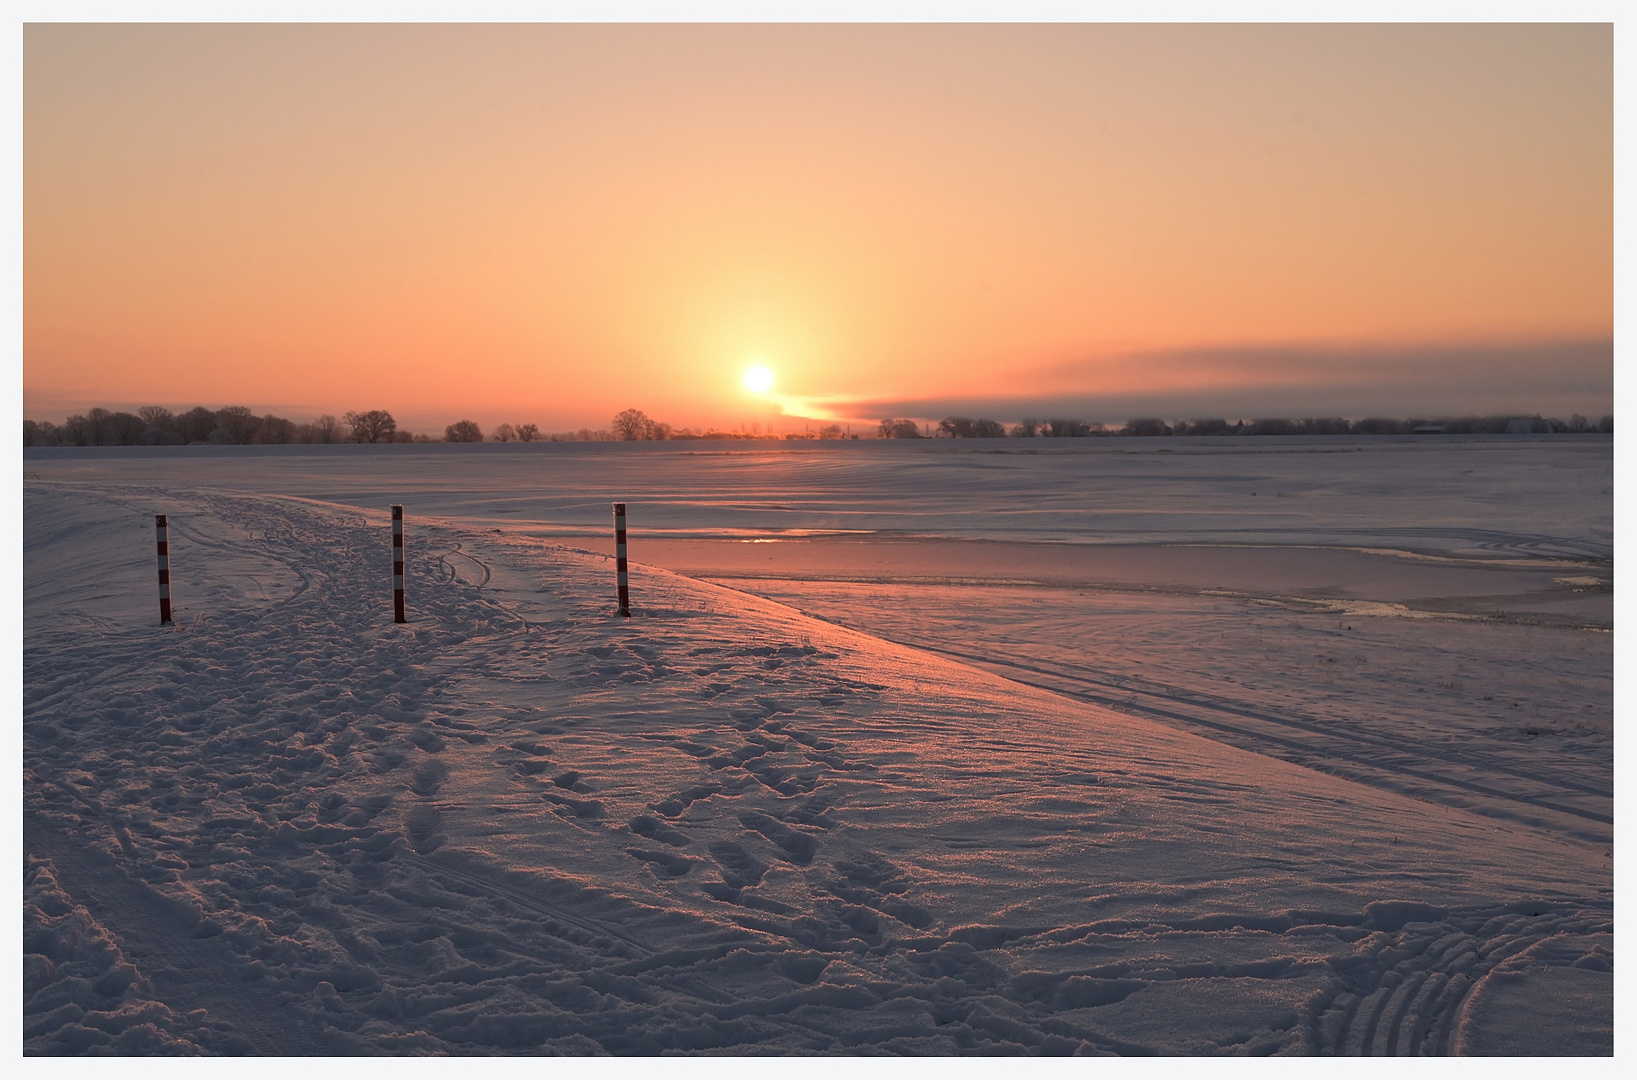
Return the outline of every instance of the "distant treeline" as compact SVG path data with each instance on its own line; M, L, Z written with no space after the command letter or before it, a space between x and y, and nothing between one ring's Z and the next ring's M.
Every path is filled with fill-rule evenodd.
M221 445L431 441L426 437L399 430L389 413L379 410L347 414L340 420L326 414L308 423L298 423L270 414L258 416L246 406L229 406L215 411L200 406L178 414L160 406L146 406L133 413L94 408L82 415L70 416L62 425L25 420L23 426L24 446L107 446L212 444Z
M609 428L543 433L535 423L500 424L486 436L476 422L464 419L448 425L441 437L399 429L389 411L346 412L340 419L327 414L303 424L269 414L258 416L246 406L230 406L215 411L200 406L179 414L158 406L146 406L133 413L95 408L57 424L24 420L23 446L229 445L338 443L525 442L691 440L858 440L839 424L826 424L802 433L773 434L754 424L751 431L681 428L653 420L640 410L626 409L614 417ZM877 438L1036 438L1148 436L1498 434L1613 432L1613 416L1604 416L1595 424L1576 413L1567 421L1536 416L1503 416L1397 420L1376 418L1351 421L1342 418L1262 419L1253 421L1132 419L1120 428L1077 419L1025 419L1011 426L986 418L948 417L934 425L907 419L883 418L874 433Z
M577 433L567 433L561 438L565 441L714 440L749 441L815 439L844 439L849 437L840 424L823 424L815 430L802 433L773 434L770 430L764 433L760 423L754 424L749 431L726 431L713 428L673 428L670 424L651 420L639 409L626 409L613 418L611 430L593 432L583 429Z
M82 415L71 416L62 424L24 420L23 446L242 445L275 444L485 442L483 431L470 419L449 424L441 437L400 429L389 411L379 409L345 413L340 419L327 414L304 424L270 414L258 416L246 406L229 406L215 411L200 406L178 414L160 406L146 406L133 413L94 408ZM534 423L500 424L488 437L490 441L555 441L575 435L543 435Z
M62 424L24 420L23 446L243 445L333 443L370 443L589 442L705 439L756 440L815 437L846 438L840 425L826 425L815 435L782 436L762 432L759 424L750 432L682 428L650 419L641 410L626 409L614 417L609 428L543 433L535 423L500 424L486 435L476 421L460 420L447 426L441 437L401 430L387 410L348 412L340 419L327 414L304 424L270 414L258 416L246 406L230 406L214 411L200 406L178 414L160 406L146 406L133 413L94 408L82 415L71 416Z
M984 418L948 417L936 424L917 424L914 420L889 418L879 421L877 438L1054 438L1075 437L1383 435L1420 434L1499 434L1613 432L1613 416L1605 416L1595 424L1576 413L1567 421L1536 416L1501 416L1398 420L1375 418L1352 421L1342 418L1273 419L1229 422L1223 419L1175 420L1168 422L1158 418L1134 418L1121 427L1075 419L1026 419L1009 427L999 421Z

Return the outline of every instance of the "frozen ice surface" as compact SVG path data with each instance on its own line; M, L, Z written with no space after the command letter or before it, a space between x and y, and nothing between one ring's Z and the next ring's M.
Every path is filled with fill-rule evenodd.
M1612 559L1613 442L1608 437L1433 437L1418 438L1208 438L1013 440L896 440L729 444L702 442L29 449L24 469L54 479L88 478L294 496L376 508L413 496L415 512L474 525L525 527L539 536L604 536L612 497L633 505L632 527L652 536L783 536L829 532L1077 542L1315 543L1500 556L1521 554Z
M1608 638L1568 622L1480 621L1283 612L1239 646L1206 648L1212 630L1258 599L1102 589L1088 608L1071 589L761 579L789 600L894 631L903 643L810 617L785 604L645 565L633 568L634 618L613 617L610 560L530 535L563 524L530 503L516 528L495 524L520 464L577 480L605 523L612 482L592 460L436 450L395 465L382 454L27 455L24 495L24 1044L26 1053L1609 1053L1612 1047L1613 886L1609 850L1585 815L1597 807L1598 756L1551 751L1547 792L1526 788L1476 710L1442 722L1435 703L1380 728L1361 723L1371 696L1408 706L1406 650L1440 644L1393 637L1433 626ZM1596 513L1564 503L1510 531L1457 506L1420 549L1583 561L1573 576L1607 576ZM387 504L409 502L409 624L391 624ZM157 627L151 513L170 513L177 624ZM1361 627L1335 657L1279 666L1312 617ZM1468 678L1500 677L1501 655L1553 645L1470 643ZM1122 710L1109 687L1146 655L1159 670L1122 690L1145 707ZM1596 655L1566 676L1592 701L1605 685ZM1187 728L1239 708L1242 729L1206 740ZM855 450L849 467L913 474L915 458L873 459ZM1346 662L1351 649L1370 660L1316 692L1314 672ZM1163 683L1181 720L1148 715ZM894 600L929 611L923 626L891 614ZM1516 485L1562 464L1509 465ZM1107 706L1085 689L1100 663ZM1436 759L1454 771L1404 780Z

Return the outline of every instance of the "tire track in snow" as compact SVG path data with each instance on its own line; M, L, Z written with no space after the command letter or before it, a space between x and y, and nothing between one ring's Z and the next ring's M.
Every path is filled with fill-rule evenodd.
M241 522L249 541L256 543L255 554L280 564L296 578L298 584L291 595L268 599L268 603L283 605L296 601L312 586L313 576L303 561L286 552L299 549L294 530L286 519L262 520L259 542L254 529ZM243 556L247 544L230 542L213 537L192 525L187 512L178 517L173 514L171 526L173 541L183 540L183 551L190 545L201 551L229 557ZM253 503L224 496L208 496L194 495L194 499L203 507L216 511L218 521L231 521L248 513L255 517L266 517ZM285 548L275 547L275 535L285 542ZM266 591L259 579L251 577L259 589ZM133 512L144 508L133 507Z
M1050 669L994 654L973 654L929 643L898 642L961 660L1021 683L1126 712L1206 727L1211 730L1371 770L1404 776L1612 826L1614 816L1432 771L1433 760L1417 768L1345 751L1334 744L1352 744L1405 756L1411 753L1403 745L1307 719L1264 713L1205 695L1158 684L1159 690L1134 679L1109 676L1101 678ZM1559 777L1527 772L1451 750L1444 758L1540 784L1612 800L1612 792ZM1330 742L1330 746L1264 731L1225 719L1229 716L1304 732ZM1190 713L1139 702L1107 691L1119 691L1198 710Z
M1590 911L1497 914L1492 909L1461 915L1368 939L1371 949L1341 965L1340 980L1323 1007L1312 1009L1311 1029L1319 1053L1349 1056L1445 1056L1451 1054L1473 989L1495 966L1564 930L1587 932L1608 918Z
M438 569L437 581L441 584L463 583L473 585L480 589L488 585L491 579L491 568L480 558L465 551L463 543L441 540L449 546L441 550L432 551L427 554L435 558ZM450 560L454 558L459 558L476 566L481 573L481 579L476 581L463 581L460 571Z

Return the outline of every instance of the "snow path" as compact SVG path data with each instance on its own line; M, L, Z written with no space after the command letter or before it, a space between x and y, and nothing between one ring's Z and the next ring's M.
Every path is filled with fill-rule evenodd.
M409 520L409 625L391 624L386 514L275 498L43 482L25 485L25 1051L515 1053L521 1052L1478 1053L1510 1046L1536 986L1575 1006L1535 1020L1534 1052L1607 1052L1612 1045L1612 878L1602 851L1527 828L1379 791L1025 686L715 586L636 566L631 620L611 618L609 561L511 535ZM151 513L171 514L177 626L154 626Z

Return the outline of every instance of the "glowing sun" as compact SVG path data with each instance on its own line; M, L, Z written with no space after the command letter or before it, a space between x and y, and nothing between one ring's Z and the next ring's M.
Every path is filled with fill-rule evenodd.
M774 375L767 367L758 365L750 368L744 373L743 380L744 386L753 393L764 393L773 387Z

